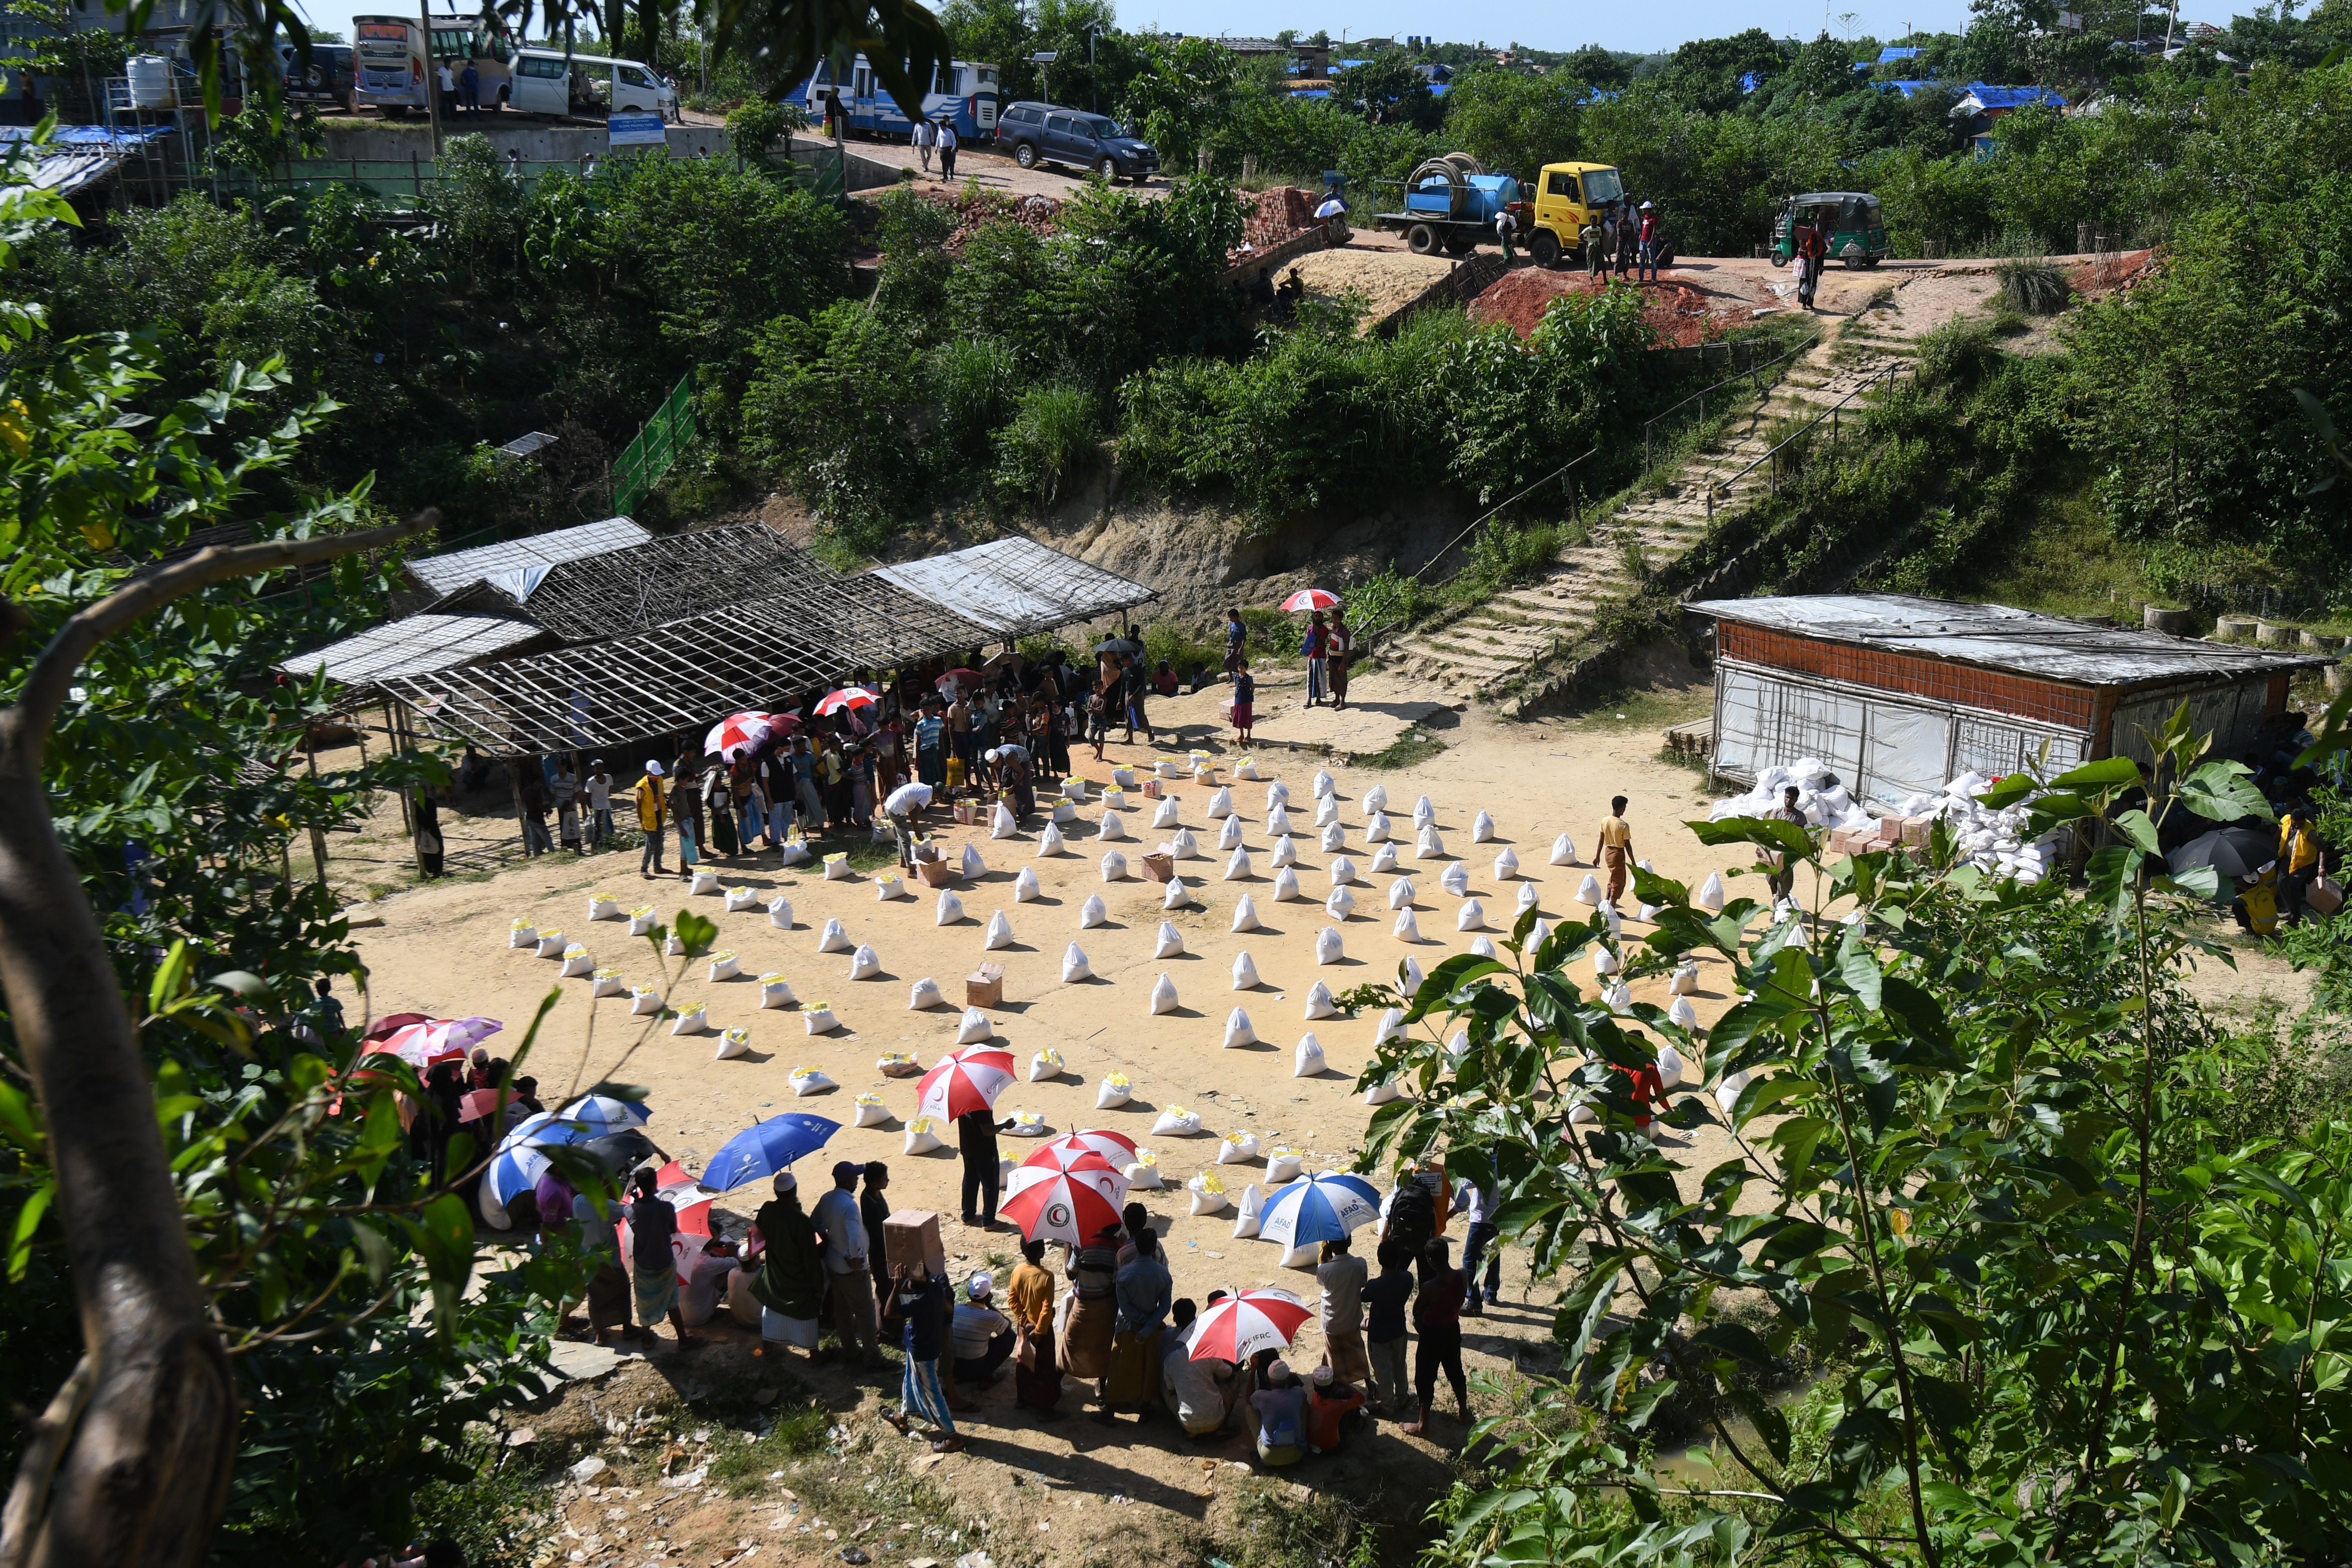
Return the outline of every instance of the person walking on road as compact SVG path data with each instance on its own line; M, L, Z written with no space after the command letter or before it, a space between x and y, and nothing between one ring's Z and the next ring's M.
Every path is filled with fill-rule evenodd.
M958 141L952 123L943 117L938 122L936 135L942 179L950 180L954 178Z
M912 126L910 133L910 144L917 154L923 173L928 175L931 170L932 153L936 141L936 131L930 121L919 120Z
M641 877L666 875L662 861L668 815L664 782L664 771L658 761L646 761L644 774L635 786L633 793L644 838L640 872Z
M1641 203L1638 235L1640 267L1636 276L1654 282L1657 280L1656 255L1657 251L1658 218L1652 203L1645 201Z
M1606 900L1613 907L1628 884L1632 861L1630 825L1623 818L1628 804L1627 796L1619 795L1612 798L1610 816L1604 821L1597 836L1601 863L1607 871Z

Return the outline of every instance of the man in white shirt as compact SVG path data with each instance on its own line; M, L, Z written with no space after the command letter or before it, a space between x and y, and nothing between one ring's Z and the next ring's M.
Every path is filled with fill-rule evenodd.
M855 1189L865 1166L845 1160L833 1166L835 1187L819 1199L810 1217L824 1237L823 1260L826 1268L836 1328L845 1351L855 1345L869 1368L885 1363L878 1348L878 1324L870 1263L870 1245Z
M612 779L607 765L603 759L592 760L586 788L591 814L590 833L590 847L592 851L603 849L614 835L611 804Z
M437 66L436 76L441 117L446 121L455 118L457 84L452 68L446 60Z
M1362 1331L1361 1291L1370 1275L1367 1263L1352 1255L1350 1239L1344 1236L1324 1244L1325 1259L1316 1271L1320 1291L1318 1318L1325 1336L1328 1359L1337 1379L1347 1384L1361 1386L1370 1381L1371 1367Z
M958 140L952 124L943 118L937 124L937 145L940 156L941 177L950 180L953 178Z
M951 1325L953 1368L957 1391L967 1397L992 1381L1013 1351L1015 1337L1011 1321L994 1308L992 1274L985 1270L975 1273L967 1283L967 1300L955 1305Z
M1452 1206L1464 1216L1468 1226L1463 1265L1465 1297L1462 1310L1465 1315L1482 1316L1485 1305L1499 1304L1501 1265L1497 1228L1494 1221L1496 1204L1494 1189L1466 1180L1456 1184ZM1483 1290L1478 1276L1482 1256L1486 1266Z
M918 119L913 125L910 135L910 142L919 160L923 172L928 174L930 171L932 149L935 142L935 132L929 121Z

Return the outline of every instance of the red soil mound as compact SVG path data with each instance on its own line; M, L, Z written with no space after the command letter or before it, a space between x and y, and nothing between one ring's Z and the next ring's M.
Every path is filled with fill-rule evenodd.
M1517 268L1482 292L1467 308L1470 318L1478 322L1506 321L1521 338L1529 335L1553 300L1565 295L1597 293L1601 281L1581 271L1549 271L1538 268ZM1721 331L1702 293L1685 284L1669 280L1634 283L1643 295L1645 315L1664 345L1691 346Z

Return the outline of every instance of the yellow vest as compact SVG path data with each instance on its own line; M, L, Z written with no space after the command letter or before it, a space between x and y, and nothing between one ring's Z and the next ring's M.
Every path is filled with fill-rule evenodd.
M2308 824L2292 815L2282 818L2279 856L2282 864L2288 872L2297 872L2309 868L2318 860L2321 850L2320 843Z

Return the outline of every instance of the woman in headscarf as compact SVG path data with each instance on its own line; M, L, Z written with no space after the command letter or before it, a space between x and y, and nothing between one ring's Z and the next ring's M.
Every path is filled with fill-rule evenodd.
M1088 1245L1074 1252L1067 1266L1073 1298L1072 1310L1061 1333L1058 1361L1066 1374L1097 1383L1097 1394L1111 1368L1111 1352L1117 1328L1116 1279L1121 1226L1107 1225Z
M415 792L412 802L415 850L422 875L437 878L444 873L445 847L438 826L437 805L428 790L420 788Z
M676 767L668 798L670 815L678 831L680 879L691 881L694 864L707 853L708 839L703 835L701 802L695 761L682 756Z
M1044 1240L1029 1240L1022 1246L1023 1261L1013 1271L1007 1292L1007 1311L1016 1326L1015 1387L1017 1404L1038 1413L1041 1419L1055 1418L1062 1378L1052 1331L1055 1289L1052 1274L1043 1266L1046 1244Z
M773 1178L774 1198L761 1206L754 1219L754 1233L763 1244L760 1268L751 1283L751 1293L761 1305L762 1344L779 1349L787 1344L807 1350L813 1362L818 1351L824 1282L819 1241L813 1223L801 1205L795 1178L788 1172L778 1172Z
M736 834L733 794L726 767L722 760L705 771L702 786L702 794L710 826L710 845L714 855L733 858L740 851Z

